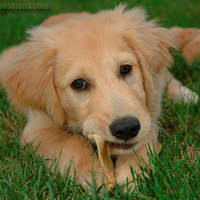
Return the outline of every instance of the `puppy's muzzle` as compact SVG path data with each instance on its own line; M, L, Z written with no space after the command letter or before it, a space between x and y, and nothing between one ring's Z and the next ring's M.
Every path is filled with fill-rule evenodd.
M110 130L112 135L119 139L125 140L125 142L137 136L141 126L139 120L135 117L130 116L126 116L126 117L116 119L110 126Z

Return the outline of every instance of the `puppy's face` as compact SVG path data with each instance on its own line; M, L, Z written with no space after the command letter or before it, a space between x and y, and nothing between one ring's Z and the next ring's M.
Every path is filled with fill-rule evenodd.
M96 133L101 135L109 143L112 154L131 152L132 148L137 149L141 143L142 139L147 135L151 128L151 122L155 123L156 118L159 114L161 92L157 92L159 87L162 88L161 82L154 83L162 73L162 69L169 64L171 57L169 53L169 49L174 47L172 38L168 30L156 27L155 23L145 21L145 12L137 8L125 12L123 6L119 6L114 10L87 16L81 19L73 19L52 27L39 27L30 31L31 35L30 40L22 48L12 63L11 70L5 77L5 83L7 86L9 96L13 103L22 107L29 106L46 112L52 119L53 123L59 127L67 126L67 130L74 133L80 132L86 137L90 134Z
M108 29L102 30L103 27L91 30L91 32L84 32L67 35L70 39L62 47L58 49L55 72L55 84L62 107L65 111L69 126L74 133L80 131L87 137L88 134L97 133L106 139L109 143L113 153L126 152L132 149L149 132L151 120L145 105L146 101L146 96L143 83L144 79L136 56L133 51L125 41L119 36ZM99 33L100 37L96 37Z

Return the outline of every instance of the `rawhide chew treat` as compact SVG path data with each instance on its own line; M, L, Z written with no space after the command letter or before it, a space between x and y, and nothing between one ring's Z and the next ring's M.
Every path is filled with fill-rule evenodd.
M89 135L90 140L91 139L94 139L96 143L97 146L99 159L103 168L105 175L108 181L108 185L107 187L109 191L112 190L113 190L115 183L114 168L113 163L109 154L109 147L107 142L100 136L96 134L93 134Z
M162 144L161 143L157 143L156 153L159 154L162 148Z

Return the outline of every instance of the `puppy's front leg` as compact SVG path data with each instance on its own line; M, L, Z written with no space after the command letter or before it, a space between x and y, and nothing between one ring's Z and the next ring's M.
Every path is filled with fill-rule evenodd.
M129 186L131 192L135 187L136 185L133 180L133 175L131 171L131 166L135 173L140 175L142 171L141 170L140 166L147 166L151 167L151 163L150 165L148 154L149 148L154 152L154 149L157 153L158 149L157 142L157 138L156 133L152 131L152 132L147 135L146 138L143 139L141 146L137 149L135 153L133 152L132 154L124 155L120 155L117 157L115 173L116 179L116 183L121 186L126 183L128 182L126 181L130 182L128 186ZM126 190L127 192L127 188L123 188L125 192ZM145 174L146 176L148 175L146 174Z
M176 102L177 101L183 100L185 102L183 103L188 103L192 102L197 103L199 99L199 98L198 94L197 94L188 88L182 85L178 80L174 78L172 74L166 69L165 76L166 74L167 88L167 94L169 99L171 99Z
M45 113L41 111L30 109L28 117L28 122L22 134L21 140L22 146L32 141L33 147L37 149L37 154L41 155L46 159L48 159L47 164L49 166L51 166L52 162L56 159L55 165L51 168L52 172L57 164L59 171L63 176L67 170L69 170L70 163L72 159L70 174L73 177L75 171L75 173L78 183L84 187L88 187L87 180L90 184L92 181L92 174L94 171L95 175L96 185L99 186L104 182L102 180L104 176L103 173L103 169L97 156L96 157L92 146L83 136L67 133L56 127L53 123L52 119Z

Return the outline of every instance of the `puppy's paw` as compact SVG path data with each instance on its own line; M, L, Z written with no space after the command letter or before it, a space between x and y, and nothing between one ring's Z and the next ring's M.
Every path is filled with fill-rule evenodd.
M116 184L118 184L125 193L131 193L133 191L137 191L137 181L135 171L133 174L131 171L131 166L127 167L121 167L120 169L116 169ZM138 168L138 174L142 173L141 172L140 170L140 173ZM134 169L133 170L134 172Z
M129 192L130 194L133 190L137 190L137 175L139 175L141 174L141 170L136 160L135 162L128 160L121 159L123 160L118 160L115 171L116 183L117 184L119 185L124 192Z
M179 100L183 99L184 103L188 104L192 102L196 103L195 104L199 101L199 97L198 94L197 94L188 88L184 86L181 86L180 88L179 95L177 100Z
M176 102L178 102L182 100L183 100L185 104L190 104L192 102L196 104L199 100L199 98L198 94L197 94L188 88L182 85L180 85L180 86L177 90L176 86L173 90L173 88L170 89L170 95L168 95L170 99L171 99Z
M83 169L77 168L76 169L76 177L79 184L81 184L84 189L91 189L91 186L94 186L99 187L104 184L107 184L107 181L104 175L104 172L102 167L99 161L99 160L96 159L94 163L87 163L80 167Z

